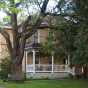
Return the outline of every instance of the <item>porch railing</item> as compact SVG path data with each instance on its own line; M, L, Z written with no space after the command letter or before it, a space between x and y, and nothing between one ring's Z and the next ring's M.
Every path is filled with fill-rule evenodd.
M34 71L34 67L33 64L31 65L27 65L26 67L26 71L29 72L67 72L69 71L69 69L68 65L58 65L54 64L52 68L52 64L36 64L35 67L35 71Z

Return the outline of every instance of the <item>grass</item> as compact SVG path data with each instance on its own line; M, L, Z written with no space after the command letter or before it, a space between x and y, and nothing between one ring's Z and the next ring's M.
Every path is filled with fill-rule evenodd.
M0 81L0 87L9 88L88 88L88 80L75 80L66 79L62 80L33 80L27 81L23 83L18 83L4 82Z

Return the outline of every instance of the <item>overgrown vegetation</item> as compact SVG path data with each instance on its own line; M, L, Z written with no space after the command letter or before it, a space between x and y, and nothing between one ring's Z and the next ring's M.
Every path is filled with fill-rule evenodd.
M7 78L8 80L8 77L11 72L10 67L11 69L11 61L9 57L2 59L0 65L0 79L4 80L4 82Z

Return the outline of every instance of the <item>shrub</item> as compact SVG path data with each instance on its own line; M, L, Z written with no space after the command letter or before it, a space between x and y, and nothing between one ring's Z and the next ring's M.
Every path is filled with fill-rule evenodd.
M74 76L70 73L69 74L69 78L73 79Z
M9 57L2 59L0 65L0 79L6 80L8 78L8 74L10 74L10 69L11 61Z

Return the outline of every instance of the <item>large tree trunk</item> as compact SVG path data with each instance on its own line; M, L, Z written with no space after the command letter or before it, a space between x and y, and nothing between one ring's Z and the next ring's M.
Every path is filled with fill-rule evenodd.
M22 64L18 64L14 63L16 64L11 64L11 75L10 80L16 81L20 81L24 80L24 75L22 71Z

